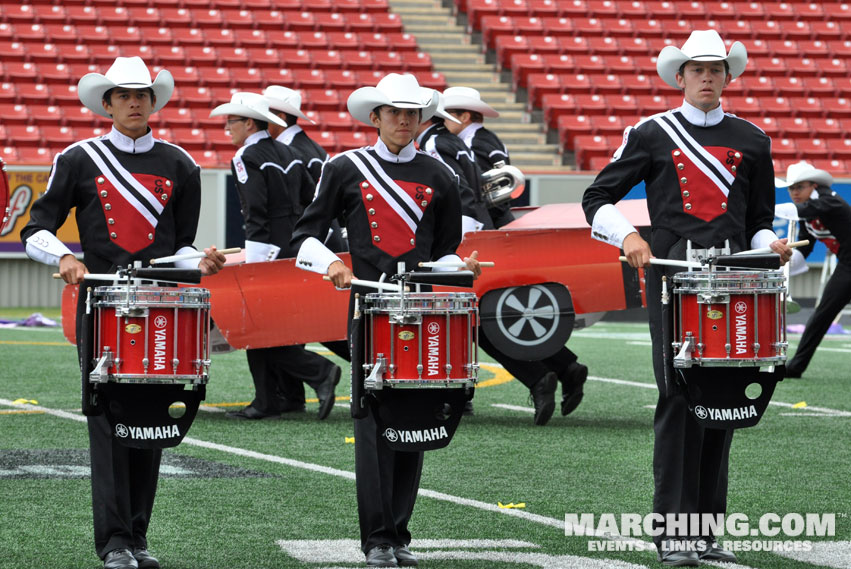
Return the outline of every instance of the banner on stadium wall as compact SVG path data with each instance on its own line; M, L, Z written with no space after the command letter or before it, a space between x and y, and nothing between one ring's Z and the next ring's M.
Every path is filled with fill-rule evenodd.
M10 194L9 198L10 220L0 230L0 254L19 254L25 257L25 250L20 238L20 232L30 220L30 210L34 201L45 192L50 172L45 170L35 171L19 170L17 171L8 171L9 187ZM72 209L66 221L57 233L58 238L76 253L81 252L79 234L75 217L75 210Z

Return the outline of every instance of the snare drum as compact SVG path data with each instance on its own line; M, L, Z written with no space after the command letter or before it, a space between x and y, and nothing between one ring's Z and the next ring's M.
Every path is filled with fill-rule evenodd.
M679 272L673 276L674 340L672 344L675 352L673 363L676 368L688 368L694 366L761 366L780 365L785 362L788 344L786 337L785 278L782 271L714 271Z
M208 289L131 285L98 287L93 290L90 305L93 312L94 334L94 356L98 364L89 376L92 383L109 382L167 384L206 384L209 377L210 357L209 353L210 331L209 303L210 293Z
M362 308L365 320L365 387L371 390L380 389L385 385L392 387L468 387L474 385L477 379L478 315L477 297L472 293L372 293L365 296Z

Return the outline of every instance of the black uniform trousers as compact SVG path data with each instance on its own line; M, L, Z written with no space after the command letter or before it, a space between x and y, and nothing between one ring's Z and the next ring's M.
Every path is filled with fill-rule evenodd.
M851 267L840 263L836 267L826 285L819 303L807 323L796 352L793 358L786 363L787 370L800 374L806 369L818 346L831 325L834 319L851 300Z
M356 489L362 552L366 553L378 545L386 544L395 547L409 544L411 540L408 523L412 515L419 486L425 452L394 451L386 445L376 422L372 407L368 403L366 417L354 419ZM354 311L354 296L357 292L362 296L375 290L352 286L349 308L349 325Z
M156 494L162 450L133 448L122 445L112 434L112 429L105 415L87 416L90 446L93 523L96 553L102 560L111 550L122 549L147 548L146 534L151 517ZM82 316L85 310L86 293L79 291L78 298L76 331L78 340L86 332L82 330ZM79 354L79 350L83 342L78 341L78 357L87 375L91 368L89 355Z
M669 313L663 316L661 302L661 272L654 266L645 269L654 372L659 392L659 397L654 417L654 454L653 458L654 490L653 512L661 515L687 513L724 514L726 510L729 452L734 430L711 429L701 426L692 416L686 398L676 382L672 362L663 363L663 323L670 330L673 324ZM664 532L653 539L657 545L668 537ZM665 364L669 381L665 379ZM721 367L718 376L725 372Z
M334 363L324 357L306 349L303 345L291 345L265 348L247 349L246 353L249 367L255 387L255 398L250 405L262 413L277 413L281 411L281 395L289 401L304 402L304 390L302 381L314 389L328 376ZM297 388L301 390L299 400Z
M488 339L483 329L479 327L479 347L500 364L513 376L527 387L531 389L533 385L549 372L552 371L559 375L572 363L577 361L577 355L566 347L562 347L552 356L540 360L530 361L518 360L511 357L498 350Z

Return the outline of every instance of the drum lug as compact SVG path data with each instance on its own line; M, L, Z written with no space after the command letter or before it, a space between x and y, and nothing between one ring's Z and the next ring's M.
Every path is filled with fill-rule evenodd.
M386 369L386 360L382 354L377 354L376 363L371 366L369 364L365 364L364 367L365 371L369 371L369 375L364 379L364 387L368 390L380 390L383 386L383 376ZM369 369L371 367L371 372Z
M692 368L693 362L691 355L695 348L695 341L691 333L687 333L679 351L673 359L673 366L676 368ZM679 343L672 343L672 346L676 349L679 345Z
M99 359L89 376L90 383L107 383L110 377L109 368L114 364L113 355L108 346L106 346L101 357Z

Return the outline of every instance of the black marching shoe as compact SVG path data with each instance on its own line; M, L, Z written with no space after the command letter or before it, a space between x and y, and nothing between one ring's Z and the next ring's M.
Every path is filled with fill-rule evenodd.
M369 567L398 567L397 560L394 554L394 549L389 545L383 544L372 548L366 554L366 565Z
M700 561L704 561L727 562L734 563L738 560L736 556L733 552L723 549L716 540L703 538L699 540L699 557Z
M400 567L418 567L418 558L409 550L407 546L403 545L395 548L394 553L397 562Z
M691 543L687 541L679 540L666 540L661 543L658 552L658 559L663 565L676 567L687 566L699 566L700 563L698 553L690 547Z
M335 386L339 383L341 375L341 368L333 363L330 372L316 390L317 396L319 400L318 420L323 420L329 415L335 402Z
M558 380L555 372L548 372L533 385L530 392L534 405L535 410L534 419L534 424L540 426L545 425L551 417L555 408L555 403L554 396L557 386Z
M588 373L588 367L577 362L573 362L558 376L562 384L562 389L561 414L564 416L568 415L578 407L583 397L583 386L587 379Z
M234 411L226 413L226 417L243 420L256 420L278 418L280 417L280 413L264 413L249 405L243 409L238 411Z
M108 552L104 559L104 569L138 569L139 565L129 549L118 549Z
M138 563L139 569L160 569L160 565L157 559L151 555L145 548L136 548L133 552L133 556Z

